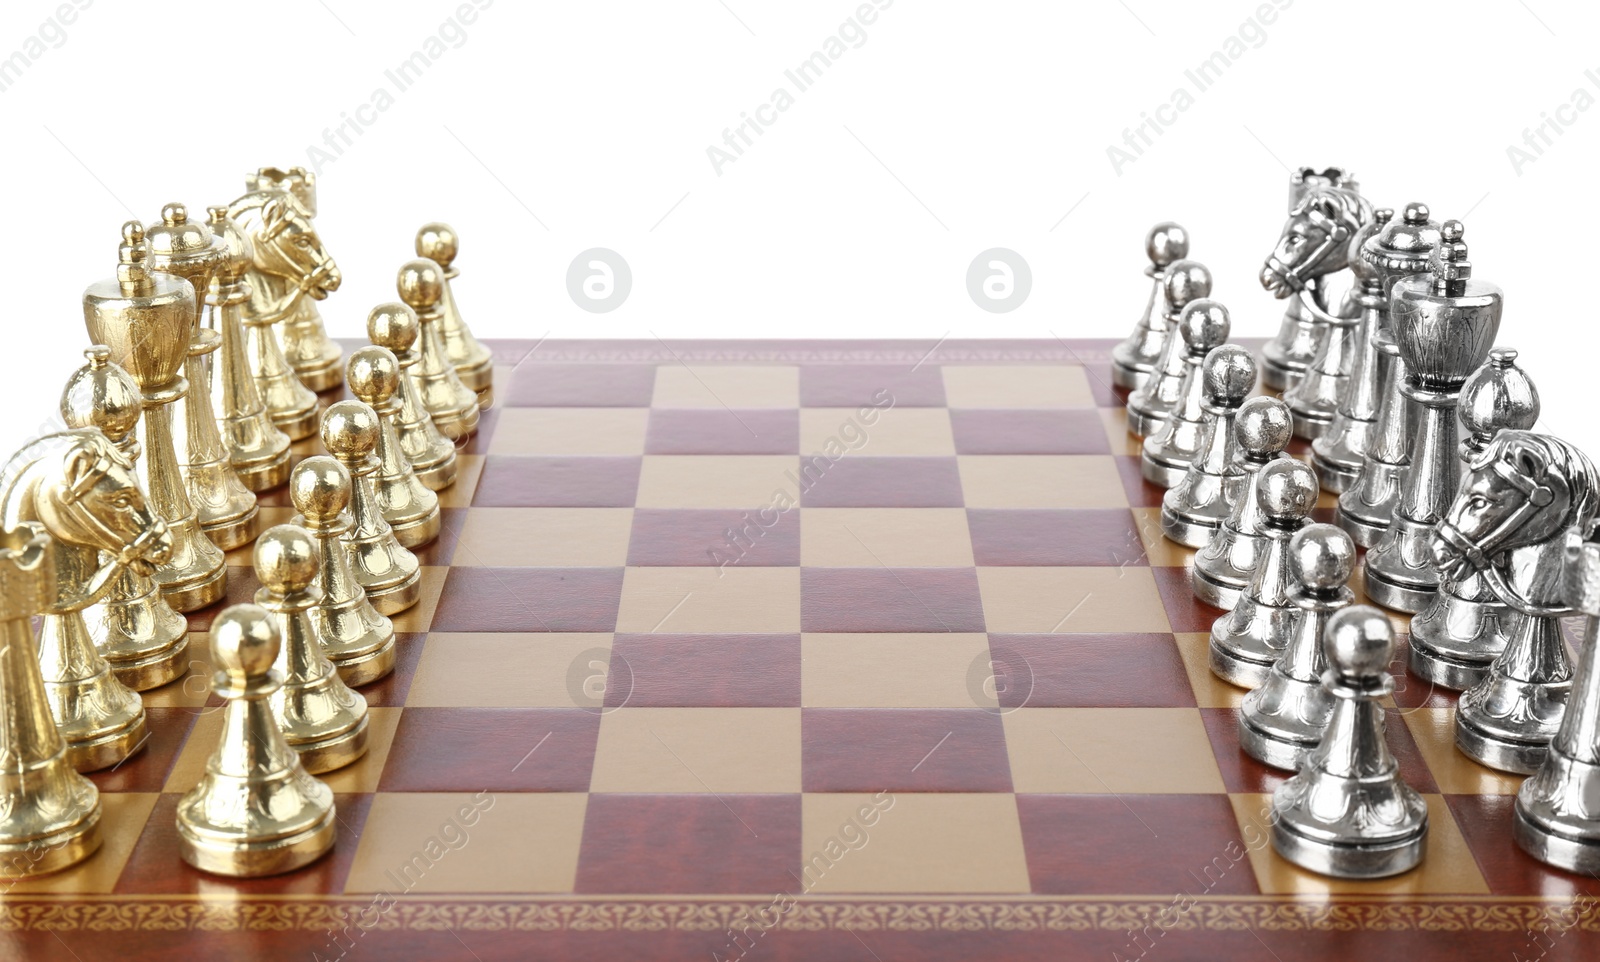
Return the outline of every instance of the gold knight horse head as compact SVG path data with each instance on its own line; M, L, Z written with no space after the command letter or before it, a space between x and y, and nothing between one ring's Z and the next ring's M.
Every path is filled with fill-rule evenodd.
M254 255L248 273L249 299L242 307L248 316L273 321L290 315L305 295L319 301L339 288L342 278L334 259L328 254L312 222L312 215L289 190L259 189L241 196L228 207L228 214L250 240Z

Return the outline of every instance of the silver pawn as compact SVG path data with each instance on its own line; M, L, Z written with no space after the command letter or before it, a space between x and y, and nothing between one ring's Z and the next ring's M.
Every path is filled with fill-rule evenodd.
M1315 524L1303 528L1291 541L1288 550L1291 573L1296 582L1291 600L1303 612L1295 634L1262 685L1244 697L1238 728L1241 747L1247 754L1270 766L1292 772L1321 741L1334 707L1334 700L1321 681L1326 668L1323 638L1328 621L1335 613L1351 605L1355 596L1347 585L1356 563L1356 548L1347 533L1333 525Z
M1257 373L1255 360L1249 351L1231 344L1211 350L1202 366L1205 398L1203 409L1205 417L1197 454L1181 481L1164 495L1161 519L1164 536L1177 543L1196 548L1204 547L1230 515L1248 477L1239 459L1235 424L1238 411L1255 385Z
M1320 493L1312 468L1297 460L1283 459L1264 467L1258 477L1257 502L1266 548L1249 584L1232 611L1216 620L1209 639L1209 661L1212 672L1230 684L1252 689L1260 686L1295 632L1303 612L1290 599L1288 549L1291 538L1306 525Z
M1184 346L1181 338L1172 336L1184 309L1193 301L1210 296L1212 278L1208 268L1196 261L1184 259L1170 264L1165 275L1163 295L1169 309L1164 320L1168 332L1160 360L1141 386L1130 395L1127 404L1127 425L1129 433L1142 437L1155 433L1169 416L1172 406L1176 403L1184 369Z
M1283 858L1312 872L1342 878L1365 879L1393 876L1417 867L1424 855L1429 821L1427 802L1400 777L1398 764L1388 749L1382 700L1394 690L1387 668L1393 656L1394 633L1386 614L1367 606L1353 606L1332 616L1325 637L1325 657L1330 669L1323 678L1336 704L1324 737L1304 761L1298 774L1278 788L1274 796L1273 847Z
M1144 272L1153 282L1149 301L1142 317L1129 337L1114 348L1112 354L1112 379L1114 384L1132 390L1142 385L1156 368L1162 357L1171 329L1166 319L1169 308L1165 295L1165 281L1168 268L1175 262L1188 256L1189 240L1183 227L1173 222L1162 222L1151 229L1146 238L1145 248L1150 264Z
M1383 274L1359 255L1367 239L1387 226L1395 214L1391 208L1375 210L1373 220L1352 242L1352 253L1349 263L1354 280L1353 299L1360 312L1355 332L1349 375L1333 420L1313 443L1313 462L1324 489L1338 493L1353 485L1359 475L1377 419L1381 400L1379 393L1382 378L1376 336L1387 324L1388 299L1383 289Z
M1440 686L1456 690L1469 690L1481 681L1506 644L1504 620L1508 610L1476 570L1458 576L1442 573L1440 590L1427 610L1412 618L1409 665L1411 672ZM1496 348L1463 389L1459 418L1470 437L1460 445L1463 464L1468 470L1501 430L1530 430L1537 421L1540 413L1539 395L1531 379L1515 363L1517 352L1510 348Z
M1158 430L1145 439L1142 449L1142 474L1147 481L1169 489L1182 479L1198 452L1204 424L1204 389L1203 366L1206 356L1227 341L1230 331L1229 314L1223 305L1207 297L1187 304L1181 315L1178 327L1182 345L1184 366L1172 404Z
M1244 476L1230 514L1216 534L1196 557L1191 573L1191 584L1198 599L1215 607L1232 610L1264 555L1266 540L1262 533L1262 519L1258 503L1259 481L1262 469L1280 458L1292 438L1292 418L1286 405L1279 399L1265 396L1250 399L1241 408L1236 419L1236 438L1239 454L1239 467Z

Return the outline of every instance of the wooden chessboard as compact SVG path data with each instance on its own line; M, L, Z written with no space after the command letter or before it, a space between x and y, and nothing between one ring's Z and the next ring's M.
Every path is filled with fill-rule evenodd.
M179 862L173 812L215 744L221 715L208 690L208 610L193 616L190 676L146 696L152 738L139 755L93 778L104 794L105 848L68 873L11 886L0 903L0 956L33 959L236 957L335 959L1290 959L1355 955L1528 960L1596 944L1598 883L1543 867L1516 849L1509 828L1515 780L1475 766L1452 749L1452 698L1401 672L1388 737L1410 783L1427 796L1433 824L1425 866L1397 880L1337 883L1296 870L1271 853L1263 811L1281 777L1240 754L1234 728L1240 693L1207 674L1206 633L1217 613L1192 600L1183 566L1192 555L1159 537L1160 490L1145 484L1108 375L1109 342L527 342L498 343L497 402L463 451L460 481L443 495L445 535L422 551L424 600L402 616L396 673L364 691L372 710L370 754L327 779L337 793L339 837L333 854L299 873L245 883L201 874ZM255 591L247 550L230 553L229 604ZM265 523L289 520L285 491L263 497Z

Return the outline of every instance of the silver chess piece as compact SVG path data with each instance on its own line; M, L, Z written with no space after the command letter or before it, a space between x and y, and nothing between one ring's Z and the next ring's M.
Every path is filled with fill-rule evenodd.
M1162 292L1168 308L1164 321L1167 331L1161 357L1142 385L1130 395L1127 404L1127 425L1130 433L1142 437L1156 433L1176 403L1185 367L1185 352L1182 337L1174 336L1184 309L1193 301L1209 297L1213 280L1208 269L1197 261L1181 259L1168 266Z
M1315 318L1306 313L1303 298L1289 298L1278 336L1263 349L1262 380L1266 387L1279 391L1289 388L1309 367L1316 354L1324 333ZM1287 228L1261 272L1262 284L1278 298L1287 297L1287 292L1279 294L1274 286L1293 275L1310 291L1310 298L1326 311L1321 275L1312 270L1320 257L1312 257L1322 245L1322 237L1314 245L1292 237ZM1352 175L1336 167L1319 172L1311 168L1302 168L1291 173L1288 200L1291 226L1296 223L1295 213L1311 191L1339 187L1352 192L1360 190Z
M1286 404L1274 397L1257 397L1245 402L1237 415L1235 429L1240 469L1244 476L1228 517L1219 530L1199 553L1191 570L1191 584L1198 599L1215 607L1232 610L1264 556L1266 544L1258 500L1260 473L1266 466L1281 458L1292 437L1292 420Z
M1427 609L1439 587L1439 573L1433 564L1430 546L1436 525L1449 509L1462 473L1458 447L1458 399L1466 380L1485 362L1500 327L1503 297L1498 287L1472 277L1460 221L1444 223L1430 273L1402 279L1392 289L1391 318L1397 343L1405 360L1407 376L1401 391L1416 412L1416 434L1412 460L1392 525L1366 557L1366 593L1373 603L1413 614Z
M1567 604L1586 615L1582 652L1569 702L1560 727L1537 774L1523 783L1516 799L1513 833L1519 847L1539 860L1577 874L1600 875L1600 546L1573 535L1568 539L1565 572Z
M1204 363L1208 353L1226 343L1230 332L1229 314L1222 304L1207 297L1189 303L1182 312L1178 326L1184 365L1170 406L1163 405L1166 415L1155 431L1146 437L1142 447L1141 468L1144 479L1169 489L1179 482L1198 453L1204 424Z
M1349 373L1336 413L1327 427L1313 442L1313 462L1324 489L1338 493L1353 485L1359 475L1377 419L1380 405L1381 355L1377 349L1376 335L1387 326L1388 301L1380 271L1359 254L1368 239L1385 229L1393 217L1394 210L1386 208L1374 211L1372 220L1351 242L1350 266L1355 284L1352 295L1359 313L1353 333Z
M1559 620L1570 615L1563 582L1568 532L1586 537L1592 532L1600 506L1600 476L1587 456L1568 443L1545 435L1503 430L1470 467L1432 545L1438 569L1455 578L1474 568L1509 611L1504 618L1505 646L1481 682L1460 696L1456 716L1456 744L1465 754L1490 767L1529 775L1538 770L1560 725L1573 684L1573 672Z
M1209 352L1202 367L1204 394L1204 419L1197 453L1179 483L1165 494L1161 515L1163 534L1170 540L1194 548L1204 547L1227 519L1248 477L1239 457L1236 427L1236 415L1255 385L1257 370L1253 356L1246 349L1228 344Z
M1142 385L1156 368L1160 361L1171 330L1166 318L1170 308L1165 296L1165 282L1168 269L1173 263L1188 257L1189 239L1183 227L1173 222L1163 222L1154 226L1146 236L1145 250L1150 263L1144 273L1152 279L1151 294L1143 315L1130 336L1114 348L1112 354L1112 379L1114 384L1132 390Z
M1330 617L1352 604L1354 596L1348 584L1356 563L1356 548L1347 533L1333 525L1315 524L1306 526L1291 539L1288 550L1293 586L1290 599L1303 612L1294 634L1262 685L1245 695L1238 727L1241 747L1247 754L1270 766L1292 772L1321 741L1334 708L1334 698L1322 683L1326 667L1323 638Z
M1428 609L1413 618L1410 636L1410 671L1444 688L1467 690L1481 682L1506 643L1504 620L1507 610L1479 573L1470 569L1460 576L1441 575L1441 587ZM1530 430L1538 420L1540 410L1539 395L1530 378L1515 363L1517 352L1510 348L1495 348L1488 361L1468 381L1461 394L1460 419L1469 436L1461 445L1462 462L1467 469L1488 447L1501 430Z
M1387 668L1393 656L1394 632L1385 614L1369 606L1353 606L1332 616L1325 636L1326 686L1336 705L1321 743L1303 761L1299 774L1279 787L1274 797L1273 848L1288 861L1319 874L1343 878L1363 879L1393 876L1417 867L1424 855L1429 822L1427 802L1400 777L1398 764L1386 745L1386 728L1381 700L1394 690Z
M1247 587L1232 610L1216 620L1209 639L1209 661L1212 672L1230 684L1253 689L1262 684L1294 633L1303 614L1290 598L1289 542L1306 525L1320 493L1312 468L1297 460L1283 459L1262 468L1257 480L1257 502L1266 547Z

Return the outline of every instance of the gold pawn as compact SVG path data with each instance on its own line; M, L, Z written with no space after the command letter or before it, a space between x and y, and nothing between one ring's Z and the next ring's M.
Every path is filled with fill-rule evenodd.
M288 479L290 439L268 415L255 379L250 372L247 337L240 307L250 298L245 275L253 256L248 238L227 216L226 206L209 206L209 227L225 246L228 254L216 272L206 296L207 327L220 333L219 367L213 374L213 404L219 417L232 464L244 486L259 493L282 485Z
M420 564L414 555L397 541L377 502L372 479L379 467L374 451L379 435L379 418L372 408L360 401L348 400L334 403L325 410L321 435L324 446L347 470L352 477L351 528L344 538L351 559L353 572L377 611L389 616L415 605L420 597Z
M225 700L221 740L208 761L203 779L179 801L176 818L182 860L201 870L234 877L258 877L291 871L315 861L331 849L337 836L334 795L327 784L309 775L298 753L289 746L269 704L283 686L283 675L274 668L282 649L280 632L272 614L255 604L234 605L218 615L211 629L213 659L217 669L212 691Z
M132 566L122 566L103 599L84 610L83 617L94 643L119 681L137 692L165 685L183 674L188 650L188 623L162 597L151 576ZM109 362L109 348L96 344L84 352L89 363L72 375L62 395L60 410L69 428L97 427L136 466L141 452L133 434L143 407L138 383L122 368Z
M83 294L84 319L92 342L109 346L112 359L139 383L144 409L136 434L144 455L138 465L142 486L157 514L165 520L175 543L170 560L156 568L154 577L168 603L178 612L192 611L220 600L227 584L224 554L202 533L182 477L173 443L172 404L182 399L189 385L178 373L187 353L195 307L193 286L180 277L146 270L143 226L136 221L124 223L118 277L93 284Z
M348 386L357 399L369 405L380 416L379 432L375 451L379 465L373 479L380 509L402 546L412 549L437 539L442 523L437 495L419 482L400 447L394 423L401 403L394 397L402 372L395 356L385 348L369 345L351 356L346 378Z
M439 432L432 419L418 403L412 370L418 360L414 347L420 328L416 314L410 307L400 303L385 303L374 307L367 317L368 338L374 345L388 349L395 355L402 372L395 394L400 406L393 418L401 449L409 461L419 481L432 490L440 491L455 483L458 474L457 452L452 441Z
M419 322L418 363L411 369L419 398L442 434L453 440L460 440L476 431L479 419L478 396L463 384L447 358L439 336L440 302L443 290L443 274L436 263L424 257L405 262L398 273L397 287L401 300L416 312Z
M348 512L352 486L350 474L335 458L319 455L303 459L291 473L290 494L298 513L291 522L305 527L317 543L320 558L319 579L323 599L312 614L323 648L345 684L354 687L366 685L391 673L395 662L394 629L390 619L376 611L352 573L349 552L343 540L353 525Z
M314 296L298 298L285 319L282 331L283 352L297 379L309 390L319 393L334 389L341 384L342 362L341 350L328 336ZM278 191L287 193L297 206L311 232L310 222L317 212L315 174L299 166L283 171L273 168L261 168L253 175L246 175L246 186L248 191ZM318 295L337 290L340 275L330 259L324 269Z
M255 573L262 586L255 596L255 603L272 614L284 643L273 665L283 675L283 687L270 697L271 708L289 746L296 750L307 772L318 773L345 767L367 751L368 717L366 701L345 685L325 653L311 613L321 602L322 592L316 585L320 560L316 542L305 529L295 525L277 525L260 535L254 550Z
M440 308L439 335L448 360L455 368L463 384L477 393L480 408L487 409L493 401L493 354L472 333L465 323L456 304L451 283L460 273L452 264L459 250L458 235L449 225L441 222L430 222L419 229L415 242L415 251L419 257L428 258L437 263L443 272L442 293Z
M68 764L64 743L50 715L34 644L31 617L43 611L55 591L51 539L40 524L25 524L0 533L0 653L0 771L0 878L26 878L58 871L86 859L100 847L101 806L97 788Z

